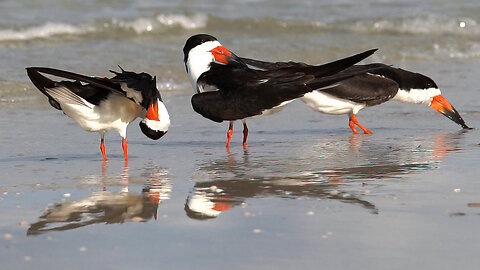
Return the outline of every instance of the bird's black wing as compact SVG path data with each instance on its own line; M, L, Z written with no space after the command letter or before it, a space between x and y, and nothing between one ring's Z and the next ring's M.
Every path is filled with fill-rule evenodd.
M303 82L309 82L309 87L315 90L365 72L373 68L369 66L363 66L350 70L345 70L374 53L377 49L373 49L361 53L322 65L312 66L302 63L297 63L291 62L285 65L280 65L273 69L263 70L250 69L242 65L225 64L211 63L210 70L202 74L197 81L197 85L209 85L203 88L212 88L227 92L234 91L243 91L249 87L260 85L277 85L286 82L291 82L306 76L309 78Z
M239 57L240 60L248 66L248 67L253 69L268 70L283 68L286 68L294 66L298 67L301 66L309 66L308 64L289 61L291 62L270 62L253 59L249 58Z
M144 106L142 107L147 108L151 105L158 99L162 101L160 94L156 86L156 77L153 77L149 74L144 72L140 73L125 71L120 67L121 73L109 70L116 75L111 79L112 82L120 84L122 89L127 97L131 99L138 104ZM125 86L121 85L125 83Z
M367 73L363 73L344 80L336 86L320 90L320 92L326 93L339 98L352 101L358 103L363 103L369 106L378 105L394 97L397 93L399 88L396 82L388 78Z
M109 95L112 93L116 93L125 96L125 91L122 90L119 85L112 82L106 78L90 77L70 72L51 68L37 67L27 67L27 74L35 86L44 94L48 97L51 105L55 108L61 110L61 108L58 102L53 96L57 91L60 95L69 95L70 100L81 105L87 105L77 97L80 97L92 104L97 105ZM41 74L41 73L71 80L54 81ZM72 92L75 95L71 95Z
M249 71L245 73L238 70L234 73L240 75L232 81L237 81L239 77L244 78L249 77L251 80L240 85L225 81L217 81L221 83L218 91L212 91L195 94L192 98L192 105L194 110L198 113L207 118L220 123L224 120L236 120L261 114L264 110L272 108L279 105L283 102L303 96L305 92L310 92L305 83L314 78L301 73L297 73L291 74L277 78L271 76L269 81L262 81L267 79Z
M267 71L278 70L295 70L299 72L304 72L305 74L314 75L317 77L322 77L332 75L337 73L361 61L376 52L379 49L372 49L361 53L348 57L334 61L321 65L311 65L299 62L269 62L263 61L247 58L240 57L239 59L248 66L256 68ZM378 66L370 66L370 68L378 68ZM356 70L357 72L360 70Z
M372 54L376 50L372 50L319 66L291 66L269 70L256 70L240 67L211 63L210 70L201 75L197 83L204 89L203 85L215 86L219 90L196 94L192 98L192 105L195 111L207 118L216 121L241 119L261 114L265 110L270 109L283 103L303 96L304 94L320 88L328 86L366 71L369 68L363 68L349 72L337 73L351 66Z
M336 97L360 103L365 103L369 106L380 104L392 98L398 92L399 84L406 85L413 82L419 74L392 67L381 63L377 63L366 65L355 65L340 72L359 73L353 77L343 80L338 85L324 89L320 89L321 91L332 95ZM279 62L275 63L246 58L241 58L246 64L257 68L266 70L290 67L294 67L296 62ZM309 82L312 88L316 89L315 82ZM308 67L313 68L313 66Z

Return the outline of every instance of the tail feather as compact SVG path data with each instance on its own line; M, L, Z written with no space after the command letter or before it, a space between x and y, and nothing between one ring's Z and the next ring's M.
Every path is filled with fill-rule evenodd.
M357 68L351 70L349 69L343 71L335 74L319 78L315 78L315 79L307 83L307 86L313 90L321 90L326 88L330 88L333 84L338 83L344 80L355 76L364 74L366 73L380 68L381 67L361 66L356 66Z
M376 52L379 49L372 49L367 51L348 57L325 64L316 66L295 62L269 62L246 58L241 58L247 65L264 70L279 70L283 69L287 70L291 68L309 75L312 75L316 78L306 84L313 90L321 90L322 88L329 87L336 83L354 76L363 74L366 72L381 68L381 66L357 66L353 69L349 68Z
M317 77L324 77L333 75L351 66L352 66L368 57L377 51L379 49L373 49L348 57L331 62L322 65L314 66L309 66L305 67L302 71L308 74L311 74Z
M294 68L302 72L319 77L329 76L339 72L359 62L368 57L377 51L379 49L372 49L361 53L348 57L325 64L316 66L303 63L295 62L269 62L258 60L246 58L240 58L244 63L253 67L265 70L282 69Z
M28 77L29 77L33 84L45 95L49 98L49 102L51 106L59 110L63 110L62 109L58 101L55 100L47 91L47 89L52 88L56 86L56 82L42 75L38 72L37 68L32 67L28 67L27 69L26 67Z
M90 84L94 86L122 94L123 92L106 84L105 81L99 78L91 77L70 72L51 68L41 67L27 67L27 73L31 79L29 72L34 73L42 73L51 75L71 80L75 80ZM39 76L43 76L39 74Z

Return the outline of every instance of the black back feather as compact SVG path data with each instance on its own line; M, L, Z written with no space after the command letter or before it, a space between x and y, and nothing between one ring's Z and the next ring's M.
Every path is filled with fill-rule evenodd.
M61 110L59 103L46 92L46 89L61 87L66 87L75 94L81 97L92 104L97 105L103 100L107 98L109 94L113 91L120 93L122 93L121 89L118 89L118 86L110 82L108 79L104 78L89 77L82 75L60 70L49 68L28 67L27 70L27 74L35 86L44 94L48 97L51 105L55 108ZM43 73L62 78L70 79L70 81L54 81L40 74ZM87 83L83 85L81 82Z
M194 110L203 116L217 122L225 120L236 120L261 114L265 110L279 105L283 102L298 98L309 92L335 83L367 71L369 68L339 73L338 72L362 60L375 52L375 49L319 66L309 66L305 64L287 65L269 70L260 70L250 69L240 65L220 64L212 63L209 70L201 75L198 80L198 85L213 85L220 90L195 94L191 100Z
M35 86L44 94L48 97L51 105L55 108L61 110L60 104L46 92L46 89L63 86L92 104L99 105L101 101L107 98L110 94L115 93L127 97L126 91L121 88L121 83L125 83L130 88L142 94L142 101L139 105L148 108L157 98L161 100L160 94L156 86L156 78L146 73L137 73L125 71L120 67L122 73L111 71L116 75L112 78L91 77L57 69L40 67L27 67L27 74ZM69 80L55 81L48 78L40 73L42 73ZM133 102L133 99L129 97Z
M162 101L160 93L156 86L156 77L153 77L149 74L144 72L140 73L125 71L120 67L121 73L109 70L116 75L110 80L113 82L118 84L125 83L127 87L142 93L142 100L140 103L141 107L148 108L158 99Z

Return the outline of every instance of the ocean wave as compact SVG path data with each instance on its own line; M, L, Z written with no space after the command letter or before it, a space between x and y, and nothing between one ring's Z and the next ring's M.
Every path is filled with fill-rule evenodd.
M269 29L273 31L296 31L300 30L311 31L339 31L352 32L366 34L393 34L426 35L441 35L446 34L470 36L478 36L480 32L478 20L466 17L462 18L458 18L428 14L409 17L395 18L363 18L352 20L337 20L328 22L312 20L284 19L269 17L227 19L222 17L208 16L208 26L214 28L226 28L247 30L251 31Z
M405 34L418 35L423 34L440 35L444 34L465 35L476 35L480 34L477 21L471 18L451 18L434 15L420 15L415 17L399 18L382 18L363 20L352 22L352 21L341 23L342 27L347 30L364 33L384 33Z
M0 42L5 42L26 41L36 39L43 39L53 37L63 37L76 36L90 34L101 34L105 36L117 33L133 31L137 34L154 33L167 31L173 29L183 29L187 30L203 28L207 25L208 19L208 15L198 14L191 15L173 14L161 14L154 17L137 18L129 19L113 19L105 21L100 21L85 23L77 25L55 22L49 22L36 26L30 26L16 27L13 29L0 29Z
M208 15L198 14L190 16L177 14L171 14L167 15L161 14L153 18L141 18L130 20L114 20L112 23L113 25L125 30L134 30L137 34L141 34L150 32L154 32L168 29L173 28L180 28L188 30L202 28L206 26L208 21Z
M40 38L46 38L57 35L76 35L94 31L95 29L91 27L85 26L75 26L62 23L58 23L48 22L42 25L30 27L21 30L5 29L0 31L0 41L19 41L35 39Z
M273 33L277 32L328 31L342 31L366 34L383 34L436 35L449 34L453 35L476 36L480 35L479 23L474 18L452 18L435 15L418 15L414 17L398 18L387 18L365 19L327 22L317 21L306 21L295 19L281 19L270 17L246 18L237 18L233 19L203 14L159 14L151 17L129 18L120 18L83 23L77 25L55 22L48 22L38 26L18 27L11 29L0 29L0 42L21 41L53 37L74 36L92 34L100 34L104 37L132 31L138 35L153 35L168 32L176 34L180 31L198 30L207 28L213 31L221 31L225 29L232 29L232 31L240 31L263 32L267 30Z
M438 15L421 15L399 18L363 18L356 20L321 21L267 17L254 17L228 18L200 13L194 14L180 14L158 14L151 16L128 18L104 19L76 24L49 22L35 26L15 26L4 30L0 25L0 46L22 46L31 40L55 38L55 42L69 41L81 39L100 40L112 39L119 40L127 40L134 39L140 36L155 39L169 37L177 38L195 32L227 33L232 34L239 33L257 37L269 33L265 39L270 40L285 36L300 37L305 41L313 40L313 44L326 45L327 50L329 42L342 42L351 35L362 40L369 44L383 44L382 55L390 59L401 59L412 58L416 59L433 58L439 59L452 58L463 59L480 57L480 43L477 38L480 34L480 17L460 18ZM386 39L385 36L393 37L393 39Z
M443 44L433 43L433 52L437 58L444 58L467 59L476 58L480 57L480 43L476 42L469 42L460 46L457 44Z

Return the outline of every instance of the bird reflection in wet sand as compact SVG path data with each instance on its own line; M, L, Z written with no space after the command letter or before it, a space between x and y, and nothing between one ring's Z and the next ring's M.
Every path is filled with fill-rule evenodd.
M376 156L375 161L367 165L341 169L337 170L337 174L344 174L358 178L374 179L391 178L397 178L408 173L436 168L438 164L442 162L448 157L448 153L459 150L457 146L460 137L469 130L462 130L454 133L443 133L434 135L413 141L408 142L408 144L400 144L391 146L387 151L378 150L372 152ZM365 153L371 151L371 146L367 145ZM377 146L379 150L383 148Z
M185 205L185 210L188 217L195 219L204 219L213 218L217 217L221 213L230 209L234 206L242 203L242 199L233 198L222 189L214 185L208 185L206 186L195 186L195 190L188 196L187 201Z
M358 197L360 196L344 191L339 191L340 185L334 182L330 183L308 183L308 178L294 177L274 177L270 178L221 180L202 182L196 184L193 191L188 197L185 206L186 215L194 219L205 219L214 218L236 206L243 205L248 198L262 198L271 196L289 199L307 198L337 200L342 202L356 204L361 206L374 214L378 213L376 206L369 202Z
M369 137L362 134L350 135L348 139L332 141L330 140L320 139L308 146L298 148L297 156L292 163L288 164L289 168L294 168L321 179L328 177L340 177L346 181L365 181L383 179L397 179L412 173L436 168L438 164L448 157L448 153L459 150L457 146L460 138L469 130L463 130L456 132L417 136L410 136L406 138L396 135L392 137L387 137L381 141ZM318 167L314 169L308 164L308 160L319 160L318 162L323 168Z
M200 168L200 176L193 177L197 181L192 192L187 198L185 205L185 210L188 217L195 219L205 219L214 218L235 206L244 205L248 198L278 197L288 199L308 198L337 200L343 202L357 204L367 209L372 213L376 214L378 211L376 207L368 201L360 199L359 196L345 191L340 190L342 182L331 178L321 181L312 178L311 175L285 176L271 176L269 177L254 175L251 172L266 165L258 162L250 164L248 156L248 152L244 150L242 162L237 162L233 159L233 155L229 153L226 161L215 161L211 164ZM215 180L205 181L196 179L207 176L217 179Z
M40 217L38 222L32 224L28 230L26 235L37 235L52 231L63 231L70 230L94 224L102 223L109 224L122 223L130 221L139 222L145 222L153 218L157 219L157 209L160 202L169 199L171 191L171 184L163 171L154 170L151 172L147 173L147 181L141 193L128 192L128 185L125 191L125 185L121 192L104 191L94 192L83 199L74 201L58 203L51 207ZM129 172L126 166L125 167L124 174ZM102 175L102 181L106 175Z
M192 178L196 183L185 204L185 211L190 218L199 219L214 218L236 206L244 205L248 198L278 197L290 199L309 198L334 200L358 205L375 214L379 211L375 205L364 199L373 186L381 184L375 180L384 179L395 179L412 172L433 169L452 151L456 150L455 144L465 131L449 134L438 134L416 140L411 138L404 140L392 139L393 143L382 143L363 135L351 135L343 140L328 138L312 145L298 148L298 152L280 157L276 156L269 159L255 157L244 151L242 160L235 160L234 155L230 152L225 159L210 161L198 169ZM290 172L299 172L295 176ZM311 164L311 159L318 163Z

